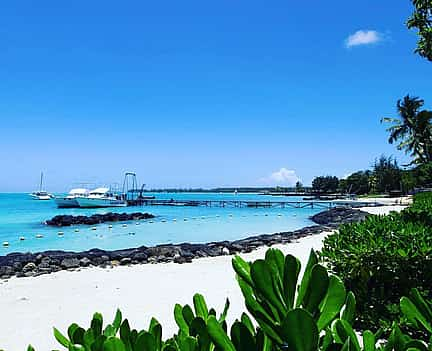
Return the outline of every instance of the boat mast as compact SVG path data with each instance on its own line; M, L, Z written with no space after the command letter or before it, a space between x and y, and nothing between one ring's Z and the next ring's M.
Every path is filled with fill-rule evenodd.
M43 177L43 172L41 172L40 183L39 191L42 191Z

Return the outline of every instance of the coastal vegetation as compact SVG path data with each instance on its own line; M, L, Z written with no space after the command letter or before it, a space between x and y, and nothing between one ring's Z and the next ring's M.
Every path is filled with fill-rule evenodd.
M371 216L361 223L340 226L339 230L325 239L323 248L320 254L323 259L328 263L328 267L343 280L347 288L354 292L357 299L358 316L354 324L358 328L369 328L376 332L380 327L389 330L393 322L400 320L399 301L402 296L407 296L412 288L418 288L419 293L428 298L432 298L431 282L432 274L432 193L420 193L415 195L413 205L399 213L393 213L387 216Z

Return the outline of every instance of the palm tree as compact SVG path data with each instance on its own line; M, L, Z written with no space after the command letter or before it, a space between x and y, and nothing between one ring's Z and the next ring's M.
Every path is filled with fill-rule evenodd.
M422 164L432 161L432 111L424 110L420 110L424 104L424 100L407 95L402 100L398 100L397 107L399 118L383 118L380 122L388 122L394 124L386 130L390 133L388 141L392 144L398 141L397 149L403 150L413 158L412 164Z

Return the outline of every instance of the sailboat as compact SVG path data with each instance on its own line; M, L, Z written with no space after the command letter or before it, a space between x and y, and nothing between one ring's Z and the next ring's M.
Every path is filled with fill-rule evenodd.
M43 185L43 172L41 172L40 183L39 190L37 191L32 192L30 195L33 199L40 200L49 200L53 198L53 195L43 190L42 191Z

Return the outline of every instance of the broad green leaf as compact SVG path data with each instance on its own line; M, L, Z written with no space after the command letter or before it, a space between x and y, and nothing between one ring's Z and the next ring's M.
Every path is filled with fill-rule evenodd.
M286 311L286 307L284 305L284 301L281 301L275 289L271 270L267 263L263 260L257 260L251 264L251 275L255 288L266 300L269 303L278 310L279 316L283 316Z
M344 343L349 339L350 340L350 344L353 348L356 351L360 351L360 345L356 335L352 327L348 322L344 320L339 319L334 322L332 329L335 340Z
M152 351L157 351L157 344L155 339L153 335L148 332L143 331L139 333L135 344L135 350Z
M252 285L253 285L253 283L250 274L250 264L242 259L240 256L236 255L232 260L232 265L237 275L241 277L247 284Z
M288 310L291 310L294 306L295 297L298 278L299 273L301 266L300 261L295 257L291 255L287 255L285 258L284 269L283 284L284 296L286 305Z
M58 342L63 346L67 348L68 348L70 344L71 346L71 342L58 330L59 329L53 328L54 334L55 337Z
M313 266L317 264L318 260L316 255L313 249L312 248L305 270L301 283L299 287L298 295L297 296L296 307L299 307L303 303L303 299L306 293L309 283L309 281L311 273Z
M101 314L97 312L93 315L93 317L91 323L91 328L93 329L95 336L102 334L103 318Z
M188 325L189 326L195 317L193 312L190 306L189 305L185 305L182 309L182 314L185 321Z
M255 333L255 327L254 327L252 322L249 317L246 313L242 313L241 318L241 322L248 328L252 335L253 334Z
M210 316L208 319L207 324L207 329L210 336L213 342L220 350L225 351L236 351L236 350L233 344L214 316Z
M199 295L198 293L193 296L193 300L195 312L196 316L201 317L205 320L207 319L208 315L208 309L204 298L200 293Z
M349 323L351 324L354 322L356 311L356 302L354 294L350 291L347 295L346 301L341 315L341 319L345 320Z
M122 322L122 314L120 310L121 309L117 309L116 314L114 320L112 324L116 331L116 333L119 329Z
M223 311L218 320L220 324L221 323L224 321L225 321L230 304L230 302L228 298L227 298L225 303Z
M125 346L121 340L115 337L111 336L112 337L107 338L104 343L103 348L104 351L126 351Z
M319 265L315 265L312 269L308 287L307 291L304 297L302 305L307 310L313 315L315 315L315 312L320 304L324 299L326 295L329 285L329 279L327 271L323 266Z
M320 315L317 323L319 330L323 330L327 326L337 317L345 301L346 297L346 291L343 283L337 276L331 275L329 279L329 285L326 297L325 297L320 306Z
M283 339L287 342L289 350L296 351L316 351L318 348L319 334L317 326L311 315L305 310L297 308L288 312L286 317L282 324Z
M406 297L402 297L400 303L400 307L402 312L410 322L411 322L415 325L421 324L427 331L431 333L432 331L432 327L430 323L422 313L417 309L416 305L414 305L410 299Z
M375 351L376 347L376 342L374 334L371 331L367 330L363 333L363 347L364 351Z
M236 351L254 351L256 348L255 341L253 336L250 332L248 328L240 322L236 321L233 325L231 329L231 340L235 347Z
M189 327L185 320L183 316L182 306L178 304L176 304L174 310L174 317L179 329L187 335L189 334Z

